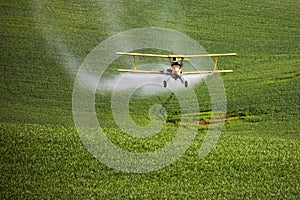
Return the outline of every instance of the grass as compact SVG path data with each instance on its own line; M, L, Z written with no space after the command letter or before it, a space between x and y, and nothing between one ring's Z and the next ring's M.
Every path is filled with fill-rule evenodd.
M109 198L113 197L124 198L174 198L178 197L185 198L209 198L213 197L250 198L270 198L274 197L281 198L296 198L299 190L298 173L299 156L298 152L299 140L289 140L278 138L257 137L231 134L232 130L226 131L218 145L210 155L202 159L198 159L197 150L203 136L198 136L188 152L172 165L162 170L146 174L131 174L118 172L108 168L95 160L83 147L74 128L68 127L49 125L1 124L1 151L6 153L1 157L2 169L1 188L3 198L13 198L17 197L28 198L39 198L43 197L52 198Z
M233 199L273 198L278 199L297 199L300 194L299 165L300 161L299 148L300 105L299 74L300 54L299 37L300 33L299 2L294 0L250 1L237 2L233 1L175 1L144 1L90 2L78 0L71 3L53 0L41 2L21 0L0 3L1 42L0 71L1 110L0 119L1 182L0 199L28 198L75 199L145 198L150 199L158 198ZM103 40L113 34L134 28L151 26L169 28L185 33L201 44L210 53L238 52L238 57L220 59L220 69L234 69L234 73L223 75L227 98L227 120L218 143L208 156L200 159L198 153L209 125L199 126L198 134L186 153L170 166L160 170L144 174L123 173L109 168L95 159L84 147L74 126L72 111L72 93L75 74L88 53ZM171 140L180 117L177 99L166 95L148 97L136 95L130 101L130 114L136 123L144 125L149 122L148 110L154 103L165 103L169 122L161 133L148 140L131 138L119 130L113 119L110 107L110 93L101 93L96 96L96 108L99 121L103 122L106 133L114 143L125 149L142 152L159 149ZM204 82L194 87L199 103L201 120L209 121L211 113L209 92ZM114 71L108 69L108 75Z

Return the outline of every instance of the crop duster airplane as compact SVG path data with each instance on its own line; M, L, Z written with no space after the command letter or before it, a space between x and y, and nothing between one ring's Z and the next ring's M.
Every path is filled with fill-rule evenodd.
M211 54L189 55L176 55L172 54L168 55L158 54L149 54L137 53L119 52L115 52L119 55L133 56L134 62L134 64L133 69L118 69L118 72L142 73L147 74L161 74L169 76L169 78L168 79L163 81L163 86L167 88L167 81L171 78L177 80L179 79L184 86L188 88L188 81L184 80L183 75L200 74L209 74L224 73L233 72L233 70L217 70L218 58L222 56L234 56L238 55L236 53L216 54ZM154 71L138 70L136 66L136 57L138 56L150 57L163 58L168 58L170 62L170 65L168 69L164 70ZM213 70L211 71L188 71L186 72L182 71L183 64L183 60L186 58L202 58L204 57L215 57L215 61Z

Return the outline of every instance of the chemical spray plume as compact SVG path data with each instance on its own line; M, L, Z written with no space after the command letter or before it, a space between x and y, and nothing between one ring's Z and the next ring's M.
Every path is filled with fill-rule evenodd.
M105 78L99 82L97 89L99 91L123 91L130 90L134 89L141 93L146 95L149 94L154 94L168 91L166 90L168 89L163 87L163 81L169 78L168 83L168 88L172 90L180 90L184 89L184 84L182 84L180 80L175 80L167 75L151 74L126 73L125 73L121 73L113 77ZM190 87L196 84L201 82L208 75L187 75L183 78L188 81ZM91 76L84 75L90 80L88 80L91 84L95 84L96 79ZM160 64L159 70L164 69L168 68L168 66Z

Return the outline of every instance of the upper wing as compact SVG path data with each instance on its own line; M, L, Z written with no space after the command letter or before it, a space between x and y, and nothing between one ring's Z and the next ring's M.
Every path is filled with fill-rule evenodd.
M182 72L183 75L200 74L209 74L224 73L229 73L234 71L232 70L216 70L214 71L196 71L186 72Z
M151 54L135 53L120 52L116 52L116 54L120 55L135 56L139 56L152 57L165 58L169 58L169 57L168 55L156 54Z
M164 71L153 71L139 70L122 69L118 69L118 72L123 72L138 73L153 74L169 74Z
M216 54L210 54L190 55L176 55L170 54L172 55L154 54L135 53L121 52L115 52L120 55L134 56L134 68L133 70L123 69L118 69L119 72L126 72L137 73L156 74L170 74L170 73L162 71L153 71L137 70L136 67L136 63L135 56L155 57L160 58L174 58L174 57L183 59L184 58L191 58L210 57L216 57L214 67L215 68L211 71L198 71L186 72L182 72L183 75L196 74L209 74L224 73L233 72L233 70L218 70L216 69L218 61L218 57L223 56L234 56L238 55L236 53Z
M160 71L154 71L138 70L122 69L118 69L118 72L125 72L136 73L153 74L169 74L171 73L162 70ZM201 74L209 74L222 73L226 73L233 72L233 70L217 70L215 71L196 71L186 72L182 72L182 75Z
M161 58L191 58L208 57L212 57L229 56L235 56L238 54L234 53L218 54L208 54L190 55L177 55L169 54L171 55L157 54L151 54L135 53L121 52L117 52L115 53L119 55L136 56L154 57Z

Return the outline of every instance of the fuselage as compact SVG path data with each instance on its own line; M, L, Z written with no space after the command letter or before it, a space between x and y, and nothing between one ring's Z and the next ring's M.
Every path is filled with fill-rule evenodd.
M170 72L171 77L175 79L175 80L181 77L182 71L182 70L180 65L171 65L168 71Z

